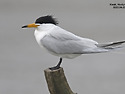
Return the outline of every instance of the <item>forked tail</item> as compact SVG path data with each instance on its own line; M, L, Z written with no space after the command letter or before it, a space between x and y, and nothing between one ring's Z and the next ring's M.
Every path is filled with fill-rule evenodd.
M125 41L118 41L120 42L115 42L103 44L97 44L98 47L109 50L109 51L113 50L124 47L122 45L124 42L125 44Z

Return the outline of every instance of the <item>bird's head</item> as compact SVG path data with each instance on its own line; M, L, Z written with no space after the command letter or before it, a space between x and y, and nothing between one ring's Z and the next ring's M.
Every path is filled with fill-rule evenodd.
M46 15L48 16L43 16L38 18L35 22L36 23L29 24L21 27L24 28L36 28L42 24L52 24L57 25L58 23L55 18L54 18L50 15Z

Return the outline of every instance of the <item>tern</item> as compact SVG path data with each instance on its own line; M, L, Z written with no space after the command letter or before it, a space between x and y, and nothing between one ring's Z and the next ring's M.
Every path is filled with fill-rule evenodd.
M125 40L123 41L112 42L108 43L100 44L97 42L91 39L85 38L83 38L74 34L70 32L65 30L58 26L58 23L55 18L54 18L50 15L46 15L48 16L43 16L38 18L35 22L36 23L29 24L21 27L24 28L35 28L35 32L34 33L36 40L40 46L41 47L48 51L50 54L58 56L60 59L57 65L53 67L49 68L52 70L59 69L63 58L67 58L71 59L81 55L84 54L101 53L112 51L114 50L123 47L121 46L124 42L125 44Z

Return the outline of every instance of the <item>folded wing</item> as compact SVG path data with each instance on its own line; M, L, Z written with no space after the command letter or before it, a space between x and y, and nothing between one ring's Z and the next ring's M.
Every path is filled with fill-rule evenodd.
M55 53L60 54L83 54L92 49L96 48L98 46L94 45L98 43L90 39L84 38L82 38L73 34L62 29L61 30L60 28L58 32L58 28L56 30L52 30L54 31L44 37L41 41L42 45L48 50Z

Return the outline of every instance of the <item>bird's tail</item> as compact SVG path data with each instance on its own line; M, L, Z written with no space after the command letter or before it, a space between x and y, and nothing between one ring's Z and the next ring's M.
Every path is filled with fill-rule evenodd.
M108 51L115 50L116 49L123 48L122 44L125 43L125 41L117 41L119 42L115 42L103 44L97 44L98 47L104 49L106 49Z

